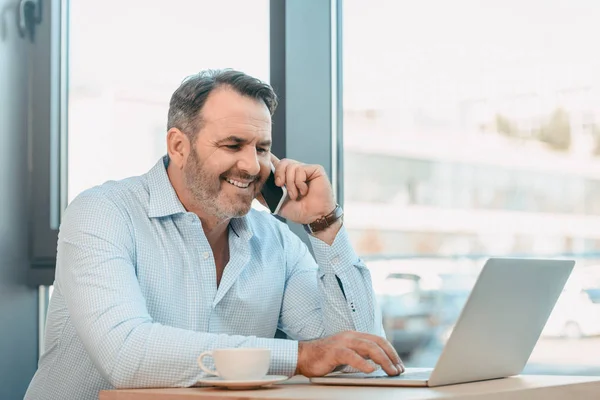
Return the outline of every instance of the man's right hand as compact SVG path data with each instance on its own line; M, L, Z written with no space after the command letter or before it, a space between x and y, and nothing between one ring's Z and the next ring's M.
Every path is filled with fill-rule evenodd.
M375 372L376 367L366 359L369 359L381 366L388 375L394 376L404 372L404 366L397 353L387 340L375 335L351 331L347 331L326 338L303 342L299 342L299 352L296 373L308 377L323 376L331 372L340 365L347 365L365 373Z

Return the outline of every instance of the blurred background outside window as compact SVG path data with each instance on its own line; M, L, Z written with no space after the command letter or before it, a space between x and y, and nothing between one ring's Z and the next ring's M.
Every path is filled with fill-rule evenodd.
M561 297L525 370L529 373L600 374L600 359L596 356L600 331L600 78L600 53L596 49L600 4L591 0L562 1L476 0L437 1L345 0L343 15L343 65L344 179L345 223L357 251L369 265L383 313L386 333L410 366L433 366L471 289L478 272L488 256L574 258L578 265Z
M269 0L228 0L224 1L190 0L130 0L126 1L109 0L101 2L70 1L68 114L68 202L82 191L105 182L145 173L166 153L166 126L170 96L185 77L208 68L235 68L269 82L269 56Z

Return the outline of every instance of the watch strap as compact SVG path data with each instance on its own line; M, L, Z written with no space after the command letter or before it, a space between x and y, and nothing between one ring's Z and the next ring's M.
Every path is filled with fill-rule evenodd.
M303 226L307 233L312 234L324 230L333 224L338 220L343 217L343 209L337 204L333 211L325 216L319 218L313 222L308 224L304 224Z

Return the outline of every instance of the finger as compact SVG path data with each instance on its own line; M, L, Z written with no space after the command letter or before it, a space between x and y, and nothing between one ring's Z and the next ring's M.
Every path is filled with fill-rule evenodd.
M336 363L338 365L348 365L364 373L372 373L377 369L373 365L354 351L350 349L344 349L339 352L338 360L337 358Z
M307 176L307 181L310 181L316 178L323 176L327 176L323 167L319 165L305 165L305 168Z
M360 338L372 341L378 344L380 348L382 348L393 363L403 365L402 361L393 346L389 342L389 341L382 337L377 335L369 334L361 334Z
M396 365L401 365L404 369L404 365L400 357L395 349L389 341L379 336L374 335L376 339L376 343L384 350L387 355Z
M280 159L272 153L270 153L270 157L271 161L273 164L273 165L277 166L280 161Z
M396 363L392 361L381 347L375 342L363 339L356 339L350 347L360 355L368 358L377 364L381 366L388 375L393 376L398 375L401 371L396 367Z
M304 168L302 167L297 169L295 176L295 184L299 191L300 195L305 196L308 192L308 185L306 184L307 178L306 172Z
M286 179L285 183L287 188L289 197L293 200L296 200L298 196L298 190L296 186L295 181L296 172L298 168L298 164L289 164L286 169Z
M282 186L286 183L286 170L291 163L291 161L287 159L282 159L282 160L277 163L279 164L274 164L276 168L275 171L275 181L277 185L281 187Z

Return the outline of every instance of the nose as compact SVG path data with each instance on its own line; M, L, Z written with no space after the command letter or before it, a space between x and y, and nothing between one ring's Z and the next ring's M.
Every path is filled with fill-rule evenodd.
M240 155L241 157L238 161L238 168L242 171L246 172L250 175L258 175L261 169L259 159L256 150L253 146L246 146L246 148L242 151Z

